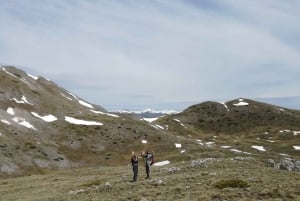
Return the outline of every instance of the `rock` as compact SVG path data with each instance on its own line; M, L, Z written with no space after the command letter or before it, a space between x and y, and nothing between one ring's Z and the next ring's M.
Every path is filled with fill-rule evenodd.
M105 185L105 187L113 187L111 186L113 185L108 182L106 182Z
M272 159L268 159L267 162L268 166L275 167L275 161Z
M286 160L286 159L282 161L279 163L279 168L282 169L286 170L291 171L294 169L294 163L290 160Z
M298 160L299 161L295 161L294 164L294 170L296 171L300 171L300 161Z
M284 159L278 163L275 163L274 167L278 169L286 170L291 171L300 171L300 162L299 160L295 160L288 158L286 158Z
M190 167L194 168L197 167L205 167L205 166L214 162L218 161L218 159L212 158L203 158L205 159L192 160Z
M252 157L244 157L238 156L234 158L231 160L240 161L247 161L252 160Z
M170 173L174 173L181 170L179 167L172 167L170 168L169 168L166 170Z
M0 165L0 172L8 174L12 174L18 172L20 170L18 166L13 162L9 159L7 158L5 158L1 160Z
M153 181L153 183L155 186L164 185L166 182L161 179L157 179Z
M85 192L85 190L81 189L77 189L79 190L71 191L70 190L69 195L75 195Z

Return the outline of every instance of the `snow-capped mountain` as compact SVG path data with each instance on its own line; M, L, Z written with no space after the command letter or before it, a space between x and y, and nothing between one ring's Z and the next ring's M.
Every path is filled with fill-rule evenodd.
M147 109L138 111L134 110L116 110L112 111L115 113L130 114L136 115L142 118L155 118L160 117L166 115L174 114L178 113L178 111L172 110L154 110L149 108Z

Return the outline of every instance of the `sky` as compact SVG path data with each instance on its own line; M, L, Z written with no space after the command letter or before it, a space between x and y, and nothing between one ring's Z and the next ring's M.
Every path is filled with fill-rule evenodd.
M171 107L167 109L176 109L190 103L199 103L206 100L229 100L240 97L251 98L263 98L300 96L300 1L296 0L275 1L275 0L147 0L140 1L136 0L25 0L0 0L0 64L16 66L33 75L40 75L49 79L87 101L111 109L125 109Z

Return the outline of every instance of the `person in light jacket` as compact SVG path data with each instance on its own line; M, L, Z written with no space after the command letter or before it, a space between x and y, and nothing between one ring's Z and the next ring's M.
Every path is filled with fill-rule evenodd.
M148 150L146 153L142 152L141 155L144 160L145 164L146 172L146 179L150 179L150 167L153 163L153 153L150 153Z

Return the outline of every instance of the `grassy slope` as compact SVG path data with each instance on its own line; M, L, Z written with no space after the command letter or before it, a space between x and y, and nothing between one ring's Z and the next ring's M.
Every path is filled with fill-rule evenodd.
M82 201L89 200L205 200L270 200L300 200L300 177L299 173L273 169L272 167L268 167L263 163L251 158L221 158L217 159L206 159L199 160L192 165L191 161L172 163L167 166L161 167L152 167L152 180L144 180L145 172L140 164L139 173L139 181L135 183L130 182L132 175L132 171L130 166L113 167L103 167L79 169L50 172L43 175L36 175L0 180L0 188L1 200L11 201L24 200L22 201L49 200L78 200ZM220 181L229 181L232 179L238 179L247 183L250 187L240 188L219 188L215 187L216 183ZM168 172L171 167L176 167L178 171L172 172Z
M0 132L2 135L0 138L0 177L13 176L43 172L45 168L51 169L94 166L100 164L104 166L109 165L120 165L119 162L125 159L132 150L142 150L151 149L167 156L174 148L174 144L177 140L176 136L172 136L165 132L154 128L146 122L136 120L131 117L126 115L122 115L118 118L103 114L96 114L90 111L90 108L86 107L79 103L77 99L51 81L41 78L35 80L27 76L25 72L12 67L5 69L11 73L0 70L0 120L4 119L9 121L13 124L8 125L0 122ZM92 126L76 125L68 123L64 120L65 116L70 116L79 119L100 122L104 124L103 126ZM13 122L12 117L21 117L35 126L37 130L32 130ZM33 116L30 112L35 112L42 116L51 114L57 117L59 120L49 123ZM17 103L10 99L13 97L20 101L23 95L27 98L32 105ZM7 107L14 108L15 115L7 114ZM106 112L102 107L95 106L94 110ZM148 144L142 144L140 140L147 140Z
M7 107L18 107L20 113L37 125L40 133L34 133L21 127L11 127L1 124L2 134L9 136L0 138L1 153L5 159L12 158L23 164L24 168L34 168L27 171L33 175L0 180L0 200L216 200L299 200L300 192L299 173L275 170L262 162L269 158L277 160L281 158L280 153L290 154L292 158L299 158L299 151L295 151L291 146L300 144L300 135L295 136L291 133L279 133L283 129L300 130L298 121L299 111L288 111L280 117L267 106L255 103L256 107L247 114L236 112L231 114L224 121L217 118L227 112L223 105L209 103L195 108L186 116L176 115L164 118L155 122L163 126L168 125L168 130L157 130L144 122L136 121L126 117L115 118L102 115L93 114L75 101L70 101L61 95L54 85L45 80L37 81L47 89L40 91L26 88L27 84L18 81L19 79L3 73L1 81L1 90L6 89L19 99L24 93L38 108L26 105L17 104L11 101L0 101L0 105L5 116ZM169 173L166 167L153 167L153 179L149 181L144 180L144 169L140 167L140 179L138 183L129 182L132 176L131 166L125 166L128 161L127 157L131 150L140 151L148 148L154 150L158 156L156 161L168 159L173 163L167 167L179 167L180 171L173 173ZM34 111L44 115L51 113L63 119L66 114L81 119L93 120L102 122L105 126L85 126L68 124L62 120L51 123L46 126L38 125L38 120L20 109L27 111ZM75 162L74 166L95 166L90 168L48 172L45 168L35 170L30 157L51 162L50 167L60 164L65 164L68 159ZM214 187L217 181L229 182L229 179L240 179L251 186L247 188L229 188L219 189ZM237 155L229 150L221 149L220 145L230 145L234 148L251 153L255 159L245 160L229 160ZM190 167L192 159L214 157L211 164L200 165L196 167ZM260 114L266 114L267 119L276 120L278 127L261 124L261 127L252 126L258 124L261 118ZM250 145L263 145L267 151L263 152L252 149ZM186 150L186 154L179 154L180 150L174 147L174 143L182 143L182 149ZM203 143L214 141L211 146L200 146L195 139L201 139ZM173 119L179 118L186 128ZM141 139L147 139L148 144L142 144ZM264 113L256 113L258 107ZM244 120L240 125L235 121L240 120ZM107 186L105 182L109 182L113 186ZM77 111L85 111L81 115ZM236 111L244 108L235 108ZM229 131L223 133L223 129ZM115 167L103 167L109 165ZM204 122L203 117L207 118Z

